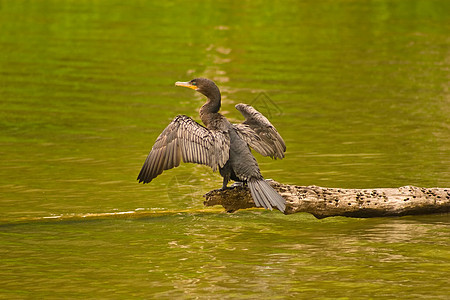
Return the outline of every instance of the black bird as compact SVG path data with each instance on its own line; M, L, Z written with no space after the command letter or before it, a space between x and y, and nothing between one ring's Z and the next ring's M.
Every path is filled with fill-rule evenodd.
M227 184L230 179L248 184L256 206L272 210L274 206L284 213L285 207L285 201L263 178L256 160L250 150L249 146L264 156L283 159L286 148L285 143L273 125L260 113L251 106L244 104L239 104L235 106L247 120L240 124L231 124L223 115L218 112L221 106L221 95L219 89L213 81L205 78L197 78L187 82L176 82L175 85L194 89L207 97L207 102L200 108L199 115L206 128L187 116L179 114L160 134L146 159L137 179L145 184L150 182L165 170L179 166L181 159L185 162L197 163L210 166L215 172L218 168L223 180L223 189L227 189Z

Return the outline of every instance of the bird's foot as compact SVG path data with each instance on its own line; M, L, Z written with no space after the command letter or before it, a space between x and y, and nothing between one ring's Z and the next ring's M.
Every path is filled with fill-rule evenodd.
M231 186L231 188L240 187L244 186L244 182L234 182Z
M218 190L225 190L234 189L234 188L247 186L247 182L243 182L237 181L235 182L229 187L225 185L224 185Z

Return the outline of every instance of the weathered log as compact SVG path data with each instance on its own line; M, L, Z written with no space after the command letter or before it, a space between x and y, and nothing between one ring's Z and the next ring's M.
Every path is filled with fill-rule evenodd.
M355 189L327 188L316 186L301 186L282 184L272 180L268 183L286 199L286 209L285 214L304 212L310 213L319 219L334 216L358 217L363 218L374 217L442 213L450 213L450 188L423 188L411 186L406 186L395 188ZM207 206L222 205L228 213L242 209L255 207L249 189L245 187L236 187L224 190L213 190L204 195L206 199L203 203Z

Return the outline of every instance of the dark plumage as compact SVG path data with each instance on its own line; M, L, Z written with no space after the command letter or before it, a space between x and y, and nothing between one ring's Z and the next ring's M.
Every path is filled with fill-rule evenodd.
M232 124L222 115L218 112L221 105L221 97L219 89L213 81L205 78L197 78L187 82L177 82L176 85L191 88L201 93L207 97L207 102L200 108L200 117L206 128L185 115L179 115L166 127L157 139L142 167L138 177L139 182L147 183L151 181L165 170L179 166L181 161L201 164L209 166L215 171L218 169L223 178L223 184L222 188L226 188L230 179L247 183L256 205L268 209L275 207L284 213L285 207L285 201L263 178L256 160L249 148L250 147L264 156L283 159L286 148L285 143L273 125L260 113L249 105L237 103L236 107L246 119L242 124Z

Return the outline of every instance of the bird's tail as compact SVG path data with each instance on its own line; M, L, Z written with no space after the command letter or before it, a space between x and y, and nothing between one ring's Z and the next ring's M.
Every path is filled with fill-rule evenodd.
M280 195L263 179L257 179L253 178L248 181L248 185L250 189L252 197L257 207L263 207L272 210L273 207L275 207L282 212L284 212L286 207L285 203L285 199Z

